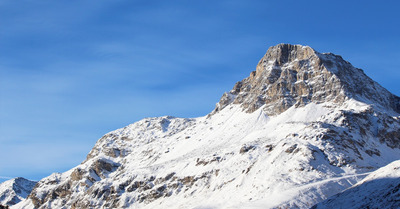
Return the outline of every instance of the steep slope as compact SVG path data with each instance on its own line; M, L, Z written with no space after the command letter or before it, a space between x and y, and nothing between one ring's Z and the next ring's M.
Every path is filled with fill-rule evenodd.
M400 161L396 161L372 173L360 182L345 191L330 198L312 207L313 209L336 208L374 208L386 209L396 208L400 208Z
M366 76L363 72L333 53L321 54L308 47L296 45L280 44L269 49L250 76L234 86L233 90L223 95L215 110L207 116L190 119L169 117L147 118L121 129L109 133L100 138L83 163L64 173L56 173L40 181L27 200L15 206L15 208L119 208L235 208L250 207L271 208L276 207L307 208L350 187L371 172L400 158L399 146L400 134L399 99Z
M37 182L32 181L19 177L20 178L15 178L4 182L0 184L0 205L2 205L7 206L5 205L11 206L20 202L21 201L26 199L32 190L34 186Z

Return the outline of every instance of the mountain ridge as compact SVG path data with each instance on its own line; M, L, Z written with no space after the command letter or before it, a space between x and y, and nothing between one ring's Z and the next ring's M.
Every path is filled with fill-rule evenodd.
M36 183L35 181L28 180L24 178L20 177L16 178L14 178L1 183L0 184L0 205L9 206L14 205L27 198Z

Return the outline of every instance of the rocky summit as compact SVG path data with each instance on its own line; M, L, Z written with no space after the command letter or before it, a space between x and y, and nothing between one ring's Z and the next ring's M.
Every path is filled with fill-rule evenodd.
M200 118L177 118L169 116L144 119L109 133L100 138L81 164L64 173L55 173L39 181L35 186L27 199L13 206L13 208L296 208L324 207L335 201L327 198L341 198L347 195L344 190L358 191L374 171L400 159L400 98L392 94L371 79L360 69L354 67L340 56L329 53L320 53L307 46L280 44L269 48L249 77L235 84L232 90L224 94L211 113ZM392 186L388 192L396 193L397 186ZM394 172L393 166L389 166L385 173ZM383 191L376 195L387 194Z
M340 104L350 98L353 98L369 104L375 104L395 111L400 113L400 99L389 92L364 74L362 70L354 67L340 56L330 53L326 53L322 54L307 46L284 44L280 44L270 48L258 64L255 71L251 72L249 77L235 84L234 88L228 93L224 94L215 111L222 109L230 103L239 104L248 112L253 112L262 106L265 112L271 115L279 114L294 106L299 107L311 103L317 104L330 101Z

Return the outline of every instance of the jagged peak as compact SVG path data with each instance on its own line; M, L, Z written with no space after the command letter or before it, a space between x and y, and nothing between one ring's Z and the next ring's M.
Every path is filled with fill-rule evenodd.
M373 105L377 105L395 112L400 113L400 98L392 94L371 79L360 69L354 67L340 56L332 53L320 53L308 46L285 44L279 44L269 48L257 65L255 71L251 72L249 77L241 81L237 82L232 90L224 94L212 114L217 112L232 103L241 105L246 112L253 112L262 106L269 115L276 115L286 110L294 105L299 106L303 106L311 102L317 103L328 102L342 103L347 99L352 98Z
M267 51L263 58L261 59L272 60L276 60L277 64L281 65L282 64L293 61L296 59L307 59L311 57L311 56L315 56L317 52L309 46L295 45L281 43L275 46L271 46Z
M269 64L273 64L274 67L280 67L291 64L295 64L292 62L306 62L310 60L315 62L325 67L329 71L335 74L340 72L332 65L337 64L343 66L352 67L351 63L345 60L339 55L330 52L324 53L318 52L309 46L298 45L286 44L282 43L275 46L270 46L266 53L261 59L258 64L256 70L256 74L257 74L264 70L269 70L262 67L264 67ZM311 67L310 70L322 70L322 68L313 69Z

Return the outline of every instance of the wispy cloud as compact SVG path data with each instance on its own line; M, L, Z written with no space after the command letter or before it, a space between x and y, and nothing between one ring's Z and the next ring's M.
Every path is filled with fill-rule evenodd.
M0 176L0 179L4 179L7 180L12 179L12 177Z

